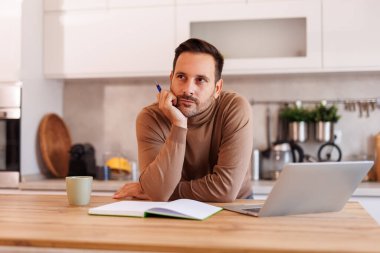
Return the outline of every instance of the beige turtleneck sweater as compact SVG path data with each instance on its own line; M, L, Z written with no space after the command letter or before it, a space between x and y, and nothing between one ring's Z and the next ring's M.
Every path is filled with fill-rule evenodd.
M188 119L188 129L172 125L159 109L157 103L144 108L138 116L136 124L137 134L139 163L141 172L140 181L143 191L155 201L166 201L181 198L185 198L211 202L229 202L239 198L245 198L252 194L250 179L250 163L253 141L252 116L251 108L247 100L235 93L223 92L220 95L208 109L200 114Z

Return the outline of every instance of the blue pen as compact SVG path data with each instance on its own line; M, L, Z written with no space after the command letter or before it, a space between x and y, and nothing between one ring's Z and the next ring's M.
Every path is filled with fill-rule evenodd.
M161 87L157 81L155 81L155 82L158 92L161 92Z

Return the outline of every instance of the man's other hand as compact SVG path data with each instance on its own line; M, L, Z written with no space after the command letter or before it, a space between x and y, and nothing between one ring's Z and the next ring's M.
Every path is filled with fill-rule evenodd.
M120 199L127 198L145 200L151 200L148 195L145 194L142 189L140 183L136 182L132 182L134 183L128 183L121 187L118 191L114 193L113 198L116 199Z

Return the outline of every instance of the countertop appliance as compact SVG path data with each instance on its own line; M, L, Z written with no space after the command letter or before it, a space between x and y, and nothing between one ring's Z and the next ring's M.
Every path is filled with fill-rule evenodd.
M13 83L11 84L0 84L0 188L17 188L19 184L20 174L20 132L21 110L21 83Z
M303 150L300 146L293 142L283 141L285 142L277 142L273 144L271 150L267 154L267 156L263 156L262 164L263 164L262 168L261 173L262 178L268 180L275 180L278 178L281 171L285 164L289 163L298 162L303 162L304 154Z

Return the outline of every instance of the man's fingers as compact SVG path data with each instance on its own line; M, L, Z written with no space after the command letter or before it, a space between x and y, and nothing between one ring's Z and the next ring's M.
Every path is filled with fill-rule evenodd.
M139 183L127 183L114 193L113 198L118 199L131 197L132 198L137 197L135 198L147 199L149 198L142 192L142 191L141 187Z
M173 94L170 99L170 105L175 106L177 105L177 98L178 97L174 96L174 94Z
M116 199L125 197L127 192L128 186L128 184L126 184L121 187L114 193L113 198L117 198Z
M125 197L123 196L125 195L121 192L116 192L115 194L114 192L113 198L117 199Z

